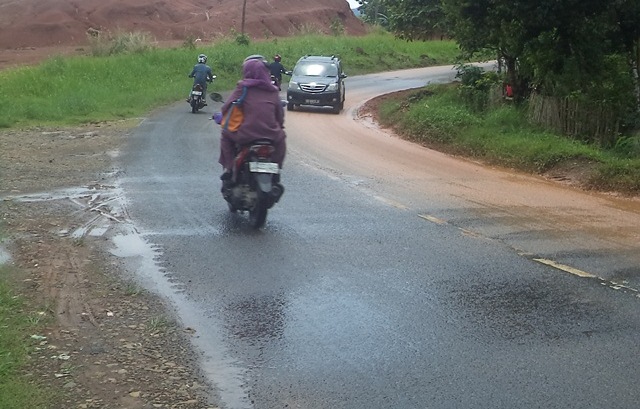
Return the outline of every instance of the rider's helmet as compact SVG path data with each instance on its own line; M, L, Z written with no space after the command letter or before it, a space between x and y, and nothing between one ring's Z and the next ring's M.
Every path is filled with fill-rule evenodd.
M252 55L251 55L245 58L243 62L246 62L250 60L260 60L267 65L268 65L268 62L264 56L256 54Z
M256 54L246 57L245 60L244 59L243 64L250 60L258 60L262 61L264 65L268 68L269 68L269 64L267 60L264 56Z
M279 62L281 61L281 56L278 54L277 53L274 57L274 61Z
M198 59L198 63L202 63L203 64L207 62L207 56L204 54L199 54Z
M259 62L261 62L267 75L269 74L269 68L270 66L267 60L264 56L256 54L246 57L243 63L243 74L245 75L247 74L246 70L250 67L256 67L254 61Z

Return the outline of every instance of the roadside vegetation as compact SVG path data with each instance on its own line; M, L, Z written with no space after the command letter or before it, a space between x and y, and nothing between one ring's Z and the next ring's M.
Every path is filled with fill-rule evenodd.
M462 73L463 81L445 85L434 85L400 94L386 99L380 106L380 121L382 125L393 128L397 133L410 140L449 153L477 159L487 163L539 174L558 168L571 169L579 173L581 187L594 190L618 192L629 195L637 195L640 191L640 139L636 136L620 138L611 146L565 137L530 120L530 107L526 104L517 104L501 95L499 90L477 84L467 84ZM495 76L493 72L483 76Z
M614 2L532 2L528 0L501 0L468 2L456 0L357 0L362 6L359 10L365 20L383 26L400 38L417 41L435 38L453 38L461 49L461 62L490 58L498 61L498 73L483 73L463 67L460 84L455 90L445 87L431 89L432 96L413 97L417 101L395 113L407 113L398 118L399 126L418 139L436 141L460 152L497 163L540 172L570 163L581 163L587 172L586 187L637 194L640 189L640 4L634 0L622 0ZM387 111L394 112L394 107L386 107Z
M88 55L70 58L55 57L37 66L9 70L0 72L0 128L87 123L144 116L150 110L185 98L193 81L187 77L200 53L206 53L217 80L209 87L209 91L222 91L232 89L241 76L240 65L247 55L262 54L269 58L277 53L282 55L285 67L292 68L298 58L306 54L341 55L348 75L432 65L452 64L460 51L454 41L408 42L398 39L387 33L380 31L363 37L309 35L250 42L233 38L196 47L194 40L187 41L180 47L169 49L153 48L145 35L123 35L108 39L93 39Z
M40 328L38 317L31 316L25 309L25 302L12 290L13 286L7 278L11 274L8 269L0 266L0 407L4 409L46 408L47 397L52 393L46 390L44 386L35 387L30 376L24 374L24 370L29 364L29 349L37 346L39 341L29 336L36 335Z

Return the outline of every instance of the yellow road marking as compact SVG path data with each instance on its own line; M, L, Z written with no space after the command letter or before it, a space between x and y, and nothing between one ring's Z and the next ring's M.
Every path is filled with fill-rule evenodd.
M550 266L577 276L585 278L599 278L595 275L575 268L562 264L561 264L551 260L538 258L534 258L533 260L540 263Z
M418 214L419 217L425 220L441 225L443 225L447 223L445 220L440 219L433 216L421 214Z
M465 229L460 229L460 230L464 236L475 238L485 239L485 237L479 233L477 232Z
M408 207L399 202L379 196L374 196L376 199L393 207L403 210L408 210Z

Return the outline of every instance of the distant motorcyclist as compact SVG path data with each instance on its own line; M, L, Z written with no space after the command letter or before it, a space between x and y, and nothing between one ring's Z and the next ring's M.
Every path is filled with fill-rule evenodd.
M204 54L199 54L196 64L189 75L189 78L194 78L193 88L197 84L201 85L203 89L203 99L204 105L207 105L205 99L207 87L207 83L213 81L213 76L212 69L207 64L207 56ZM186 102L190 102L190 98L191 93L190 92L189 97Z
M281 63L281 57L278 53L274 57L274 61L269 65L270 75L275 79L278 89L280 89L280 85L282 80L282 74L290 74Z

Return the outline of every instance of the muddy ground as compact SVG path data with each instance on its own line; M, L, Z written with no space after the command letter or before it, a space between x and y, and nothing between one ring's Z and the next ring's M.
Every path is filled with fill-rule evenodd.
M82 234L83 228L98 220L117 223L96 201L101 192L109 189L115 175L114 157L133 123L126 122L74 128L0 132L0 211L5 238L2 244L10 254L10 273L18 289L28 302L27 313L31 319L44 325L42 331L24 340L33 354L27 373L33 382L45 385L53 392L50 408L214 408L203 379L198 372L195 357L189 347L189 337L196 336L190 329L179 327L162 300L142 290L120 271L116 258L109 254L105 237Z

